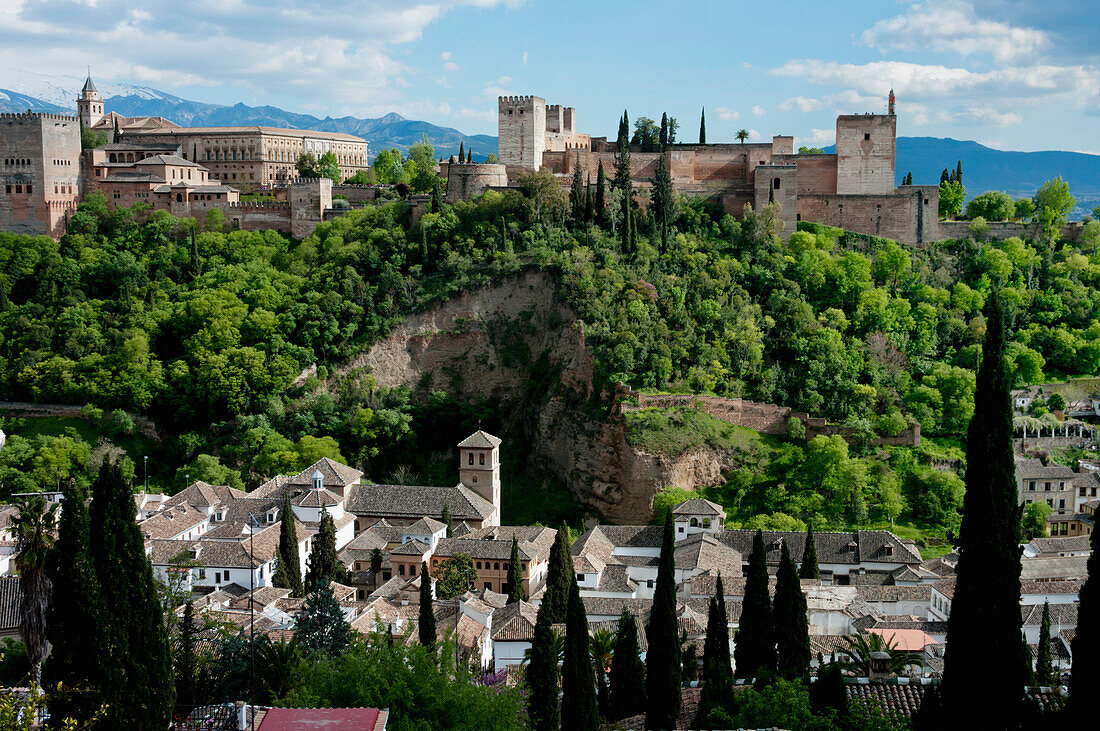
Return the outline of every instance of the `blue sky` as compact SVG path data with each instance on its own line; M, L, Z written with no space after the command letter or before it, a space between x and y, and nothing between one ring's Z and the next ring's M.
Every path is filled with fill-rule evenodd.
M891 85L898 94L899 135L968 138L1004 149L1068 149L1100 153L1100 53L1096 44L1100 23L1092 4L1062 0L928 0L924 2L641 2L550 0L353 0L192 0L174 4L141 0L0 0L0 84L19 70L75 75L89 63L98 79L145 85L200 101L273 105L314 114L377 116L391 111L476 133L496 133L495 98L500 93L533 94L577 108L578 128L596 135L613 135L621 111L658 118L666 111L681 121L681 139L696 139L700 107L707 107L708 141L730 140L741 127L761 138L791 133L803 144L832 144L836 113L882 111Z

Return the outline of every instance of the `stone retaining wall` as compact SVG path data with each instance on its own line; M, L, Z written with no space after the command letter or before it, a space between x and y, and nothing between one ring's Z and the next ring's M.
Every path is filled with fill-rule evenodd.
M82 406L67 404L42 404L27 402L0 402L0 411L10 411L21 417L44 417L49 416L85 418L81 412ZM151 439L159 440L157 428L154 422L150 419L127 412L132 419L138 432Z

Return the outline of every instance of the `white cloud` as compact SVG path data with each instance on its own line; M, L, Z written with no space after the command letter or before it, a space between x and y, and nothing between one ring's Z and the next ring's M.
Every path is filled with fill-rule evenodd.
M529 56L527 51L524 51L522 55L522 59L521 60L522 66L526 67L528 63L528 60Z
M380 0L297 0L293 3L271 3L266 0L198 0L165 4L132 0L74 3L67 0L0 0L0 85L17 76L20 69L51 69L56 73L83 74L86 63L92 60L97 79L136 81L171 89L187 86L228 86L239 96L272 99L284 107L303 108L322 98L330 110L346 104L345 113L371 115L419 103L407 99L410 78L428 73L405 64L395 47L419 39L427 27L460 6L487 8L517 5L518 0L414 0L402 5ZM439 53L443 64L451 62L450 51ZM445 72L458 70L444 65Z
M452 61L448 61L443 64L443 69L447 72L451 72L458 71L460 68L458 64Z
M880 49L885 53L894 50L928 49L939 52L954 52L963 56L988 55L1002 63L1033 56L1050 45L1050 40L1045 32L1030 28L1016 27L1003 22L979 17L971 3L958 0L916 3L906 13L880 21L861 35L860 42L864 45Z
M819 147L825 147L831 145L835 142L835 129L822 129L812 128L810 136L803 137L799 136L795 136L795 142L797 146Z
M761 133L757 130L751 128L747 130L749 134L749 140L752 141L761 139Z
M747 70L751 70L753 67L751 63L747 62L743 62L742 64L742 68L747 71Z
M494 121L498 118L496 111L488 108L473 108L465 107L458 110L455 115L456 117L481 121Z
M720 121L735 121L739 119L741 115L738 111L723 107L719 107L716 111Z
M828 106L824 100L802 96L797 96L781 102L778 106L778 110L782 112L796 111L805 113L819 110Z
M1021 124L1024 120L1020 115L1013 112L1000 112L993 108L972 106L953 111L940 113L941 121L978 126L1005 127Z
M758 105L754 105L751 109L752 114L757 117L761 117L766 114L766 110L762 107Z
M504 75L496 79L485 83L482 91L482 95L488 98L495 98L501 96L506 96L515 95L515 92L508 88L513 81L512 76Z

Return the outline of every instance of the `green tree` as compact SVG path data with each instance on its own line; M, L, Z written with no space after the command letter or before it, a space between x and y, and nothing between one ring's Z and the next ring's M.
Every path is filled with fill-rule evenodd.
M569 583L573 574L572 556L567 541L567 531L564 524L558 529L550 555L546 583L541 605L549 607L550 624L559 624L565 622L568 598Z
M185 605L184 612L180 621L173 656L173 666L175 682L176 702L182 706L194 705L196 701L196 684L198 680L198 661L196 651L197 635L199 627L194 611L193 601L188 600Z
M544 598L537 614L530 655L530 661L525 668L525 677L530 693L528 708L531 726L534 731L555 731L559 728L558 681L558 667L559 657L555 647L550 605Z
M560 185L552 173L545 169L537 171L531 171L521 174L517 181L518 188L523 195L527 205L530 220L534 222L547 223L561 220L565 215L568 209L568 200Z
M599 727L599 719L590 646L587 617L575 576L571 574L570 590L567 612L565 649L562 671L562 700L561 721L563 729L593 729Z
M721 576L716 581L716 593L710 600L708 611L708 620L704 645L703 670L703 684L694 726L701 729L719 727L722 722L713 713L717 709L729 714L733 710L734 700L733 678L729 646L728 618L726 613L724 591Z
M1016 216L1016 204L1010 196L1005 193L997 191L990 191L976 196L966 204L966 218L973 220L980 217L988 221L1010 221Z
M347 621L330 585L323 585L306 597L295 625L295 640L307 655L325 655L329 657L339 657L353 640L353 631Z
M775 672L776 660L771 601L763 534L759 529L754 536L749 559L742 610L735 642L735 667L736 677L746 679L770 677Z
M859 677L869 677L871 670L872 655L881 652L889 655L889 669L893 674L902 674L906 667L915 663L920 663L920 658L907 651L898 648L894 637L885 638L879 633L849 635L844 638L845 645L839 648L839 653L845 657L841 662L844 668Z
M1094 712L1093 695L1100 682L1100 531L1093 529L1090 538L1091 552L1087 561L1087 577L1079 592L1078 625L1071 647L1072 660L1069 702L1072 720L1084 720Z
M611 719L616 720L639 714L647 707L645 674L646 668L640 657L636 618L624 606L621 612L615 636L609 681L611 701Z
M1063 411L1066 409L1067 403L1064 395L1059 392L1053 392L1047 400L1047 407L1052 411Z
M705 110L705 107L701 111L700 123L699 138L699 144L701 145L706 144Z
M298 176L302 178L318 178L322 177L321 169L316 156L309 152L303 152L298 157L295 165Z
M445 503L442 513L441 520L446 526L447 530L446 531L445 537L452 537L454 528L453 525L453 518L448 504Z
M670 511L665 517L661 550L658 565L658 573L650 619L647 629L648 650L646 660L646 694L648 701L646 716L646 727L651 728L675 728L681 702L680 670L681 666L681 647L676 613L675 544L672 516Z
M1061 229L1067 220L1070 213L1076 204L1076 200L1070 193L1068 184L1059 176L1044 183L1035 195L1034 202L1036 210L1036 217L1040 224L1042 237L1048 248L1056 245L1061 235Z
M90 550L90 525L85 493L73 478L66 484L63 495L64 508L59 515L57 540L49 562L49 575L53 588L46 621L46 637L52 647L50 661L45 667L45 687L62 689L50 697L51 716L55 718L72 718L80 724L88 722L99 708L99 664L104 610Z
M605 180L605 176L602 158L601 158L598 165L595 197L594 202L595 216L597 224L603 225L604 221L606 201Z
M735 135L736 139L741 143L742 147L750 136L749 132L745 129L739 129Z
M572 219L575 224L584 221L585 193L585 188L580 161L579 151L575 154L574 169L569 197L570 214Z
M674 224L675 208L675 190L673 186L669 169L663 154L657 159L656 174L653 190L653 211L659 224L661 236L661 249L663 253L667 249L669 228Z
M420 578L419 601L419 618L418 627L420 644L431 649L435 647L437 630L433 604L432 578L428 571L427 562L422 562Z
M1038 641L1038 648L1035 666L1035 682L1041 686L1053 686L1055 678L1051 640L1050 628L1051 623L1049 602L1044 602L1044 607Z
M811 655L806 598L801 588L796 567L785 540L782 547L780 565L778 570L775 597L773 608L773 623L777 654L778 674L791 680L808 676Z
M963 713L977 701L990 710L990 727L1007 728L1018 718L1023 681L1021 664L1020 561L1018 526L1020 521L1012 443L1013 431L1010 397L1011 378L1005 354L1006 322L999 296L990 297L986 312L987 328L977 386L974 415L969 428L964 512L959 541L958 577L948 627L943 686L943 701L946 714Z
M596 687L597 705L601 718L610 719L611 710L610 699L610 689L608 681L608 675L613 656L614 646L614 635L606 628L600 628L592 632L590 640L590 650L596 673Z
M957 217L962 212L962 207L966 197L966 191L962 183L954 180L940 183L939 198L939 215L941 219L949 219Z
M340 170L337 157L333 151L329 150L324 153L317 161L317 169L320 173L320 177L325 177L331 179L335 185L340 182Z
M299 549L295 523L295 517L291 505L289 493L285 495L281 516L280 536L276 564L276 569L272 580L273 586L290 589L293 596L302 596L304 589L300 568Z
M1047 518L1053 510L1045 501L1037 501L1026 504L1023 511L1021 523L1021 530L1026 540L1047 536Z
M1031 221L1035 214L1035 204L1033 200L1029 198L1021 198L1015 202L1015 218L1022 221Z
M334 522L331 514L326 510L322 512L318 532L313 540L307 563L307 570L304 588L310 595L327 586L332 582L347 583L347 570L340 561L336 549L336 534Z
M522 566L519 552L518 541L513 538L511 552L509 560L507 577L508 589L508 604L515 603L526 599L525 584L522 573Z
M15 568L18 573L21 598L19 609L20 630L31 668L30 681L34 686L41 686L41 667L47 653L46 621L51 589L48 568L49 555L54 545L53 529L56 523L57 503L47 503L42 495L33 495L18 502L19 511L11 520L11 531L16 541L14 561Z
M439 599L451 599L471 590L477 579L477 574L471 557L467 554L459 553L441 561L436 573L436 591Z
M805 542L801 565L799 571L799 577L805 579L820 580L820 572L816 549L816 542L814 537L812 520L807 522Z
M100 695L106 706L104 721L109 728L160 729L167 727L175 699L169 643L161 606L157 598L151 566L145 553L143 537L136 523L132 492L117 462L105 460L93 485L90 518L90 548L101 590L103 641L97 674Z

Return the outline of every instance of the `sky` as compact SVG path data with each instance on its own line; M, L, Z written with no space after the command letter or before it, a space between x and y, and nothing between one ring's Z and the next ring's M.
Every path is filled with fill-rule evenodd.
M664 111L680 121L680 140L697 140L700 109L706 109L708 142L731 141L742 127L756 139L791 133L799 145L832 145L837 113L885 112L888 89L897 93L898 135L969 138L999 149L1100 151L1100 19L1092 0L986 0L741 2L736 0L674 2L541 0L131 0L0 0L0 86L23 70L78 76L90 65L95 79L148 86L188 99L216 103L268 104L317 115L375 117L392 112L473 133L496 134L496 96L530 93L576 109L578 131L614 136L622 110L659 119Z

